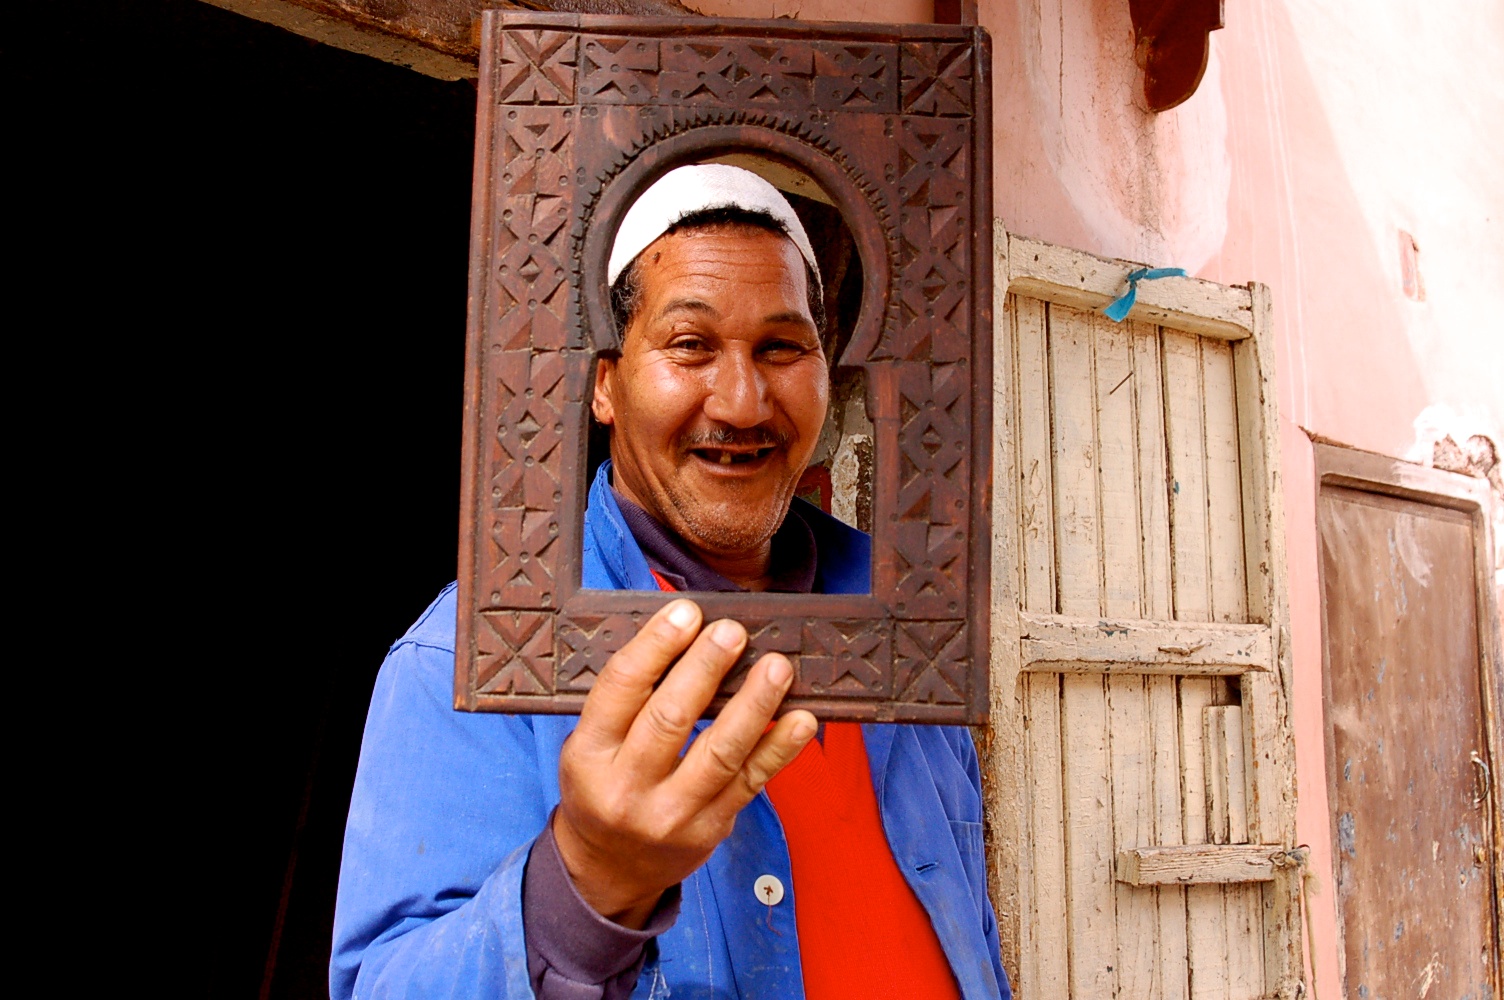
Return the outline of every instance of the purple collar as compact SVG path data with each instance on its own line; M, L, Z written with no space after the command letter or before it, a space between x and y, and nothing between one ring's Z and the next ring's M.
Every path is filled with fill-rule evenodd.
M745 589L711 569L692 554L678 537L644 510L612 487L613 493L628 528L641 549L651 569L665 579L678 591L721 592L741 592ZM771 540L770 592L811 593L816 579L817 553L813 532L798 511L792 508Z

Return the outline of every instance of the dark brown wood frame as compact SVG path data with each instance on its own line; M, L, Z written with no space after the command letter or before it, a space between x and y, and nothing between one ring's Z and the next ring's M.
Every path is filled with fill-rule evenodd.
M731 616L746 624L752 641L710 710L724 704L756 657L772 649L789 655L797 673L786 707L807 707L826 719L977 723L987 716L989 650L992 362L990 42L979 27L490 13L482 21L464 442L455 704L461 710L576 713L605 661L667 597L659 593L582 590L579 586L590 390L596 356L614 346L603 275L612 233L638 194L671 167L728 151L752 152L802 169L834 200L853 233L865 276L861 310L838 367L863 369L875 442L873 585L871 595L698 594L707 617Z

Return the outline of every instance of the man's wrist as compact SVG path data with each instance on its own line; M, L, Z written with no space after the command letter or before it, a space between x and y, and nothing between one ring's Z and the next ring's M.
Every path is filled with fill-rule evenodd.
M596 911L578 892L562 862L551 824L536 837L525 868L522 903L530 980L539 999L583 995L567 984L604 987L603 997L623 999L630 993L645 960L648 943L674 925L680 904L677 886L666 893L643 927L635 930L618 924Z
M603 917L626 928L640 930L645 927L662 900L667 887L635 887L599 858L599 852L556 810L552 818L552 830L555 847L564 870L581 898Z

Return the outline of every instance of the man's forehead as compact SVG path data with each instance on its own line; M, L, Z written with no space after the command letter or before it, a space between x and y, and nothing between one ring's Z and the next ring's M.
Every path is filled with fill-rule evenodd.
M746 225L709 231L696 231L667 234L644 251L637 264L642 290L655 315L681 310L719 316L729 304L724 297L742 292L759 299L776 290L789 304L799 306L794 315L808 321L806 300L808 275L798 250L786 236Z
M725 263L733 274L753 279L760 277L757 273L775 260L779 269L787 273L804 275L805 267L800 251L788 235L747 223L718 223L671 231L660 236L639 256L638 265L643 271L662 270L664 264L674 267L692 267L698 264ZM765 253L774 247L777 257Z

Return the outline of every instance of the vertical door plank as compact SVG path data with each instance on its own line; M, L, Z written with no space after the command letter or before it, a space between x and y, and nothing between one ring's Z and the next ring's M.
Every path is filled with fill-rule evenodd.
M1167 448L1169 459L1169 500L1171 524L1174 618L1178 620L1211 621L1211 547L1209 535L1206 464L1206 436L1200 337L1165 330L1162 341ZM1224 1000L1228 996L1225 917L1220 886L1190 886L1186 891L1191 998ZM1203 722L1205 710L1221 697L1214 681L1183 679L1181 685L1182 781L1186 843L1208 842L1208 810Z
M1222 887L1214 885L1193 885L1186 887L1188 931L1189 996L1194 1000L1231 1000Z
M1114 841L1118 850L1155 843L1155 805L1152 784L1152 748L1145 677L1123 676L1108 680L1108 699L1110 730L1112 817ZM1146 997L1163 995L1155 978L1159 965L1158 905L1154 890L1114 882L1118 952L1116 967L1117 997Z
M1016 976L1019 965L1021 924L1020 883L1027 854L1025 819L1020 804L1025 801L1021 768L1024 743L1018 619L1021 597L1021 550L1018 533L1016 406L1017 395L1016 352L1017 297L1006 294L1009 270L1007 233L995 219L993 306L994 317L993 444L991 585L990 714L988 726L977 735L986 823L985 845L990 899L997 916L1001 961Z
M1166 484L1165 407L1160 358L1160 329L1145 322L1130 325L1133 340L1133 387L1135 430L1138 442L1139 526L1142 553L1143 582L1139 597L1143 617L1165 622L1174 615L1170 566L1170 508ZM1149 704L1149 741L1153 771L1154 844L1182 844L1180 780L1180 715L1178 686L1174 677L1151 676L1144 680ZM1166 886L1154 890L1157 911L1158 977L1155 995L1170 1000L1184 1000L1187 995L1185 905L1185 889Z
M1135 375L1132 334L1098 314L1093 317L1095 403L1101 555L1103 569L1101 613L1113 617L1142 618L1142 556L1139 491L1138 447L1133 386ZM1151 375L1158 382L1157 368Z
M1109 745L1107 708L1102 675L1063 675L1062 680L1062 723L1069 740L1069 752L1064 755L1065 799L1067 814L1067 878L1072 1000L1111 1000L1114 996L1114 971L1118 958L1112 848L1112 793L1109 780Z
M1227 1000L1228 995L1225 920L1222 888L1213 884L1186 887L1188 955L1190 974L1190 996L1195 1000ZM1207 843L1209 839L1209 804L1207 800L1206 755L1203 718L1213 699L1212 681L1186 678L1181 680L1181 754L1184 809L1184 841L1189 844Z
M1241 677L1242 700L1245 711L1245 759L1249 761L1250 841L1262 843L1295 844L1293 822L1287 822L1285 810L1294 814L1292 775L1281 769L1292 766L1293 753L1288 748L1290 725L1286 712L1287 701L1280 689L1278 674L1256 670ZM1303 975L1302 927L1299 906L1299 870L1290 868L1260 891L1264 945L1266 993L1290 987Z
M1213 620L1241 622L1249 619L1238 407L1233 350L1231 344L1206 340L1201 344L1211 578L1210 609ZM1236 999L1264 993L1261 889L1244 886L1223 889L1228 938L1229 992ZM1248 826L1243 711L1235 706L1215 710L1220 719L1221 742L1218 748L1226 828L1230 843L1247 842ZM1225 700L1235 699L1230 680L1221 681Z
M1026 721L1025 786L1031 869L1023 879L1021 904L1024 912L1018 995L1043 1000L1070 1000L1065 843L1065 818L1062 795L1062 741L1060 707L1060 675L1034 674L1025 677Z
M1152 676L1147 678L1150 719L1150 744L1153 755L1153 800L1156 844L1173 845L1185 843L1182 807L1181 735L1179 697L1176 677ZM1160 981L1158 990L1150 995L1170 1000L1184 1000L1188 995L1188 956L1186 892L1184 888L1164 886L1157 889L1158 931Z
M1210 579L1204 438L1199 338L1166 330L1161 344L1169 467L1169 501L1172 545L1173 617L1177 620L1210 621Z
M1211 570L1211 616L1216 621L1239 622L1247 621L1247 591L1245 571L1242 490L1239 463L1239 439L1232 348L1228 343L1207 340L1201 343L1208 539L1208 553Z
M1225 886L1228 935L1228 1000L1258 1000L1266 995L1263 947L1264 942L1263 925L1262 890L1255 884Z
M1047 341L1048 306L1037 299L1014 297L1017 391L1015 395L1018 450L1017 470L1023 583L1021 596L1025 609L1038 613L1052 613L1055 609L1054 503L1053 499L1049 369Z
M1167 621L1173 617L1170 529L1167 477L1168 472L1165 427L1165 405L1161 382L1160 332L1158 327L1135 323L1132 327L1134 377L1131 382L1135 407L1143 582L1141 592L1142 618Z
M1245 778L1244 745L1242 730L1243 711L1240 706L1213 706L1204 711L1205 744L1208 799L1208 830L1210 842L1220 844L1234 844L1249 843Z
M1111 617L1144 617L1144 583L1137 404L1134 382L1138 381L1133 331L1094 316L1096 410L1103 577L1101 613ZM1154 843L1151 737L1145 677L1112 676L1106 681L1110 729L1113 840L1117 849ZM1118 949L1115 971L1118 996L1149 996L1161 993L1155 980L1158 964L1158 924L1156 891L1113 882ZM1156 363L1147 376L1157 387L1159 370Z
M1066 863L1072 1000L1108 999L1114 995L1117 948L1112 839L1112 798L1107 706L1104 679L1100 674L1062 677L1061 719L1068 752L1063 753L1067 848ZM1102 454L1097 436L1096 335L1092 314L1052 305L1049 333L1053 408L1057 604L1062 614L1093 615L1102 613L1103 546L1099 468Z
M1256 673L1243 675L1242 687L1249 772L1250 839L1263 843L1294 843L1294 749L1289 716L1291 654L1287 638L1288 609L1285 588L1285 546L1280 478L1277 399L1273 378L1272 305L1268 287L1254 282L1250 287L1254 337L1233 345L1244 503L1244 532L1250 620L1268 623L1275 633L1278 674ZM1297 872L1291 870L1262 889L1265 981L1268 992L1292 990L1304 972Z
M1226 714L1231 708L1214 706L1203 711L1204 753L1205 778L1207 793L1206 807L1207 839L1213 844L1227 844L1232 842L1229 838L1229 812L1228 793L1231 777L1227 769L1228 759L1227 747L1228 737L1226 729L1228 722Z
M1180 679L1180 753L1183 814L1183 844L1203 844L1208 842L1208 808L1205 775L1205 752L1203 720L1206 711L1212 704L1211 682L1206 679L1188 677Z
M1167 481L1168 470L1159 327L1135 322L1131 327L1135 375L1131 385L1134 391L1138 464L1143 583L1140 597L1142 618L1168 621L1173 615L1170 527ZM1178 682L1173 676L1146 677L1152 765L1154 843L1170 845L1183 843ZM1179 886L1155 888L1157 914L1157 983L1151 995L1169 1000L1185 1000L1188 994L1188 969L1185 890Z
M1054 490L1057 608L1061 614L1091 615L1100 614L1101 572L1094 379L1093 374L1092 321L1089 314L1057 305L1050 308L1049 339L1054 465Z

